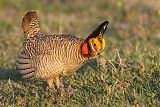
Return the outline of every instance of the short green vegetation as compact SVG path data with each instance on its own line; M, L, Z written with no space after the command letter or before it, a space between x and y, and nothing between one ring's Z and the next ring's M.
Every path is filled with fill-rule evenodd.
M99 0L95 1L89 0L82 1L82 0L11 0L0 0L0 106L15 107L19 106L36 107L40 106L45 107L50 107L59 106L64 107L68 106L70 107L74 106L87 107L131 107L160 107L160 4L159 0ZM107 42L107 45L103 56L97 59L94 59L78 70L76 75L69 77L65 77L62 81L64 84L63 97L60 99L57 94L57 90L49 91L46 81L40 80L28 81L21 79L21 78L16 69L15 59L17 54L21 48L23 37L21 25L21 20L24 13L29 10L36 10L42 31L49 34L58 33L68 33L83 38L87 37L90 32L103 21L108 20L109 22L108 29L105 34L105 38Z

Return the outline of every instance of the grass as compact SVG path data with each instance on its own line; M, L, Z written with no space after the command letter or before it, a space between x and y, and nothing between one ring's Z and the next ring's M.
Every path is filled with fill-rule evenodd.
M86 0L86 2L79 0L73 1L75 0L54 0L34 1L30 0L26 1L16 0L0 0L0 106L75 106L113 106L149 107L156 107L160 106L160 31L160 2L147 0L142 1L136 0L132 1L126 0L108 0L94 1ZM89 62L79 70L76 75L70 77L66 77L62 80L64 84L64 96L59 102L56 89L51 93L49 90L46 82L41 80L27 81L21 79L16 68L15 58L21 47L23 39L21 25L21 18L27 10L37 10L38 17L42 30L46 33L68 33L84 38L98 25L106 19L110 22L107 32L105 34L105 38L107 42L107 45L103 56Z

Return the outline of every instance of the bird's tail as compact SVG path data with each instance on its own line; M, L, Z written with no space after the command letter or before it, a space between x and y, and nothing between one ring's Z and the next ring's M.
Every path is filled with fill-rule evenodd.
M27 38L40 35L41 34L40 29L37 18L36 12L34 11L28 11L24 16L22 20L22 26L25 39L26 38Z

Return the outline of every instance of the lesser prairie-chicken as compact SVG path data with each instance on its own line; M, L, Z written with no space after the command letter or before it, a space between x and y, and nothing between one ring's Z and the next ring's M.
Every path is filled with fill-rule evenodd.
M107 28L107 26L109 22L107 21L104 22L99 26L84 40L80 38L71 35L65 34L59 34L47 35L42 33L39 27L38 21L37 20L37 16L35 11L28 11L24 16L22 20L22 25L24 36L24 40L23 45L21 51L18 55L17 62L17 67L19 70L19 72L22 76L22 78L27 79L31 79L38 78L42 79L47 80L49 87L53 87L53 81L55 80L57 88L59 88L60 84L60 77L68 76L73 74L83 65L91 59L95 58L96 57L104 50L105 46L105 40L103 37L103 35Z

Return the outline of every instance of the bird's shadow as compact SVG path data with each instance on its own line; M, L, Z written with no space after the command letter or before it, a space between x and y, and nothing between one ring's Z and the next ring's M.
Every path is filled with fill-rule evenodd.
M10 80L8 79L15 81L23 81L23 80L20 76L20 75L16 69L0 68L0 80Z
M36 79L31 81L27 80L21 78L21 76L18 71L17 69L12 69L0 68L0 81L3 80L10 80L16 83L19 83L25 85L30 84L35 84L35 86L40 86L41 85L46 86L46 81L45 84L42 80L38 80ZM27 86L31 87L29 85Z
M91 70L95 72L98 71L98 66L97 68L98 62L97 64L97 59L92 59L92 60L83 65L78 71L78 72L83 74L87 71L86 68L88 67L93 69Z

